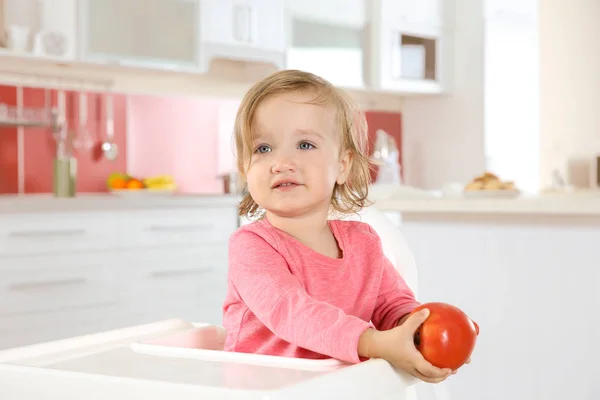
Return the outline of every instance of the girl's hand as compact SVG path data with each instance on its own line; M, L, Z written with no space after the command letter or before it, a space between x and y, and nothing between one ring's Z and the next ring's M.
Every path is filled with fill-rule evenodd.
M423 358L422 354L417 350L414 344L414 335L419 326L426 320L429 315L429 310L425 309L407 318L401 325L387 331L382 331L370 330L364 333L365 337L361 337L362 349L366 356L372 358L382 358L388 361L396 368L429 383L437 383L441 382L454 373L451 369L441 369L434 366Z

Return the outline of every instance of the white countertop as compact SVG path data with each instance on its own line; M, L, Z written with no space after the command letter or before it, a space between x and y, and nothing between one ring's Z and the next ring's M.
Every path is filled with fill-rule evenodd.
M576 192L572 193L525 196L514 198L476 198L424 195L373 199L375 207L386 212L398 212L404 214L466 214L547 215L578 216L593 215L600 216L600 192ZM74 198L56 198L49 194L37 195L0 195L0 213L40 212L91 211L183 207L223 207L230 208L238 206L238 197L231 195L119 195L106 193L81 194Z
M411 197L375 200L374 206L385 212L398 212L402 214L470 214L525 215L576 216L600 216L600 192L595 192L572 193L524 196L513 198L487 198L443 197Z
M30 195L0 195L0 213L39 212L52 212L118 210L153 208L188 207L192 208L201 207L220 207L235 208L239 202L235 195L203 195L171 194L140 194L120 195L108 193L99 193L97 194L80 194L73 198L55 198L52 194Z

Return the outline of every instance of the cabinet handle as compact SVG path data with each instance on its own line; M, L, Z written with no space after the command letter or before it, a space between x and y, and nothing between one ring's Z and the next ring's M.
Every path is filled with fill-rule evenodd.
M251 5L247 6L247 42L250 44L254 42L253 34L254 30L253 31L254 23L254 11Z
M239 42L252 43L252 7L249 5L240 4L236 4L233 16L234 39Z
M75 229L73 230L63 230L33 231L21 231L11 232L7 235L12 238L37 238L60 237L64 237L81 236L85 234L85 229Z
M209 267L205 267L207 268L197 269L176 270L162 271L158 271L151 273L151 278L165 278L183 276L200 275L204 274L213 270L215 268Z
M236 6L235 4L235 9L232 16L233 20L233 25L232 23L233 31L233 35L235 40L239 42L242 41L240 30L241 19L242 11L242 6L238 4Z
M72 279L58 280L53 281L39 282L29 282L17 283L9 286L9 291L23 291L39 289L54 287L69 286L73 286L85 284L87 280L83 278L76 278Z
M205 231L213 228L213 224L198 224L196 225L183 225L177 226L157 225L153 225L147 228L148 231L160 233L181 232L186 232Z

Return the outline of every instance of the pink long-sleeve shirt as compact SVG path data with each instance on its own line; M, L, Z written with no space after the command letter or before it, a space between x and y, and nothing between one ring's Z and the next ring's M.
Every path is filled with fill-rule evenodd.
M273 227L266 218L236 230L230 239L228 291L223 307L223 324L227 331L225 350L239 352L314 359L333 358L352 363L361 362L357 351L359 337L369 327L386 330L396 326L400 318L414 309L418 304L412 292L384 254L378 235L368 224L354 221L329 221L330 228L343 252L342 258L334 259L318 253L291 236Z

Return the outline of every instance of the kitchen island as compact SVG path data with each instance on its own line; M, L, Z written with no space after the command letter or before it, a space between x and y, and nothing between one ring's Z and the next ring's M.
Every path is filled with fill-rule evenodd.
M600 195L593 193L555 195L500 199L432 198L376 201L375 206L385 212L400 215L400 227L413 252L418 266L420 301L445 301L459 306L481 326L481 332L471 364L449 381L450 398L469 400L532 399L556 400L600 398L600 384L596 376L596 362L600 352L600 297L596 292L600 279Z

